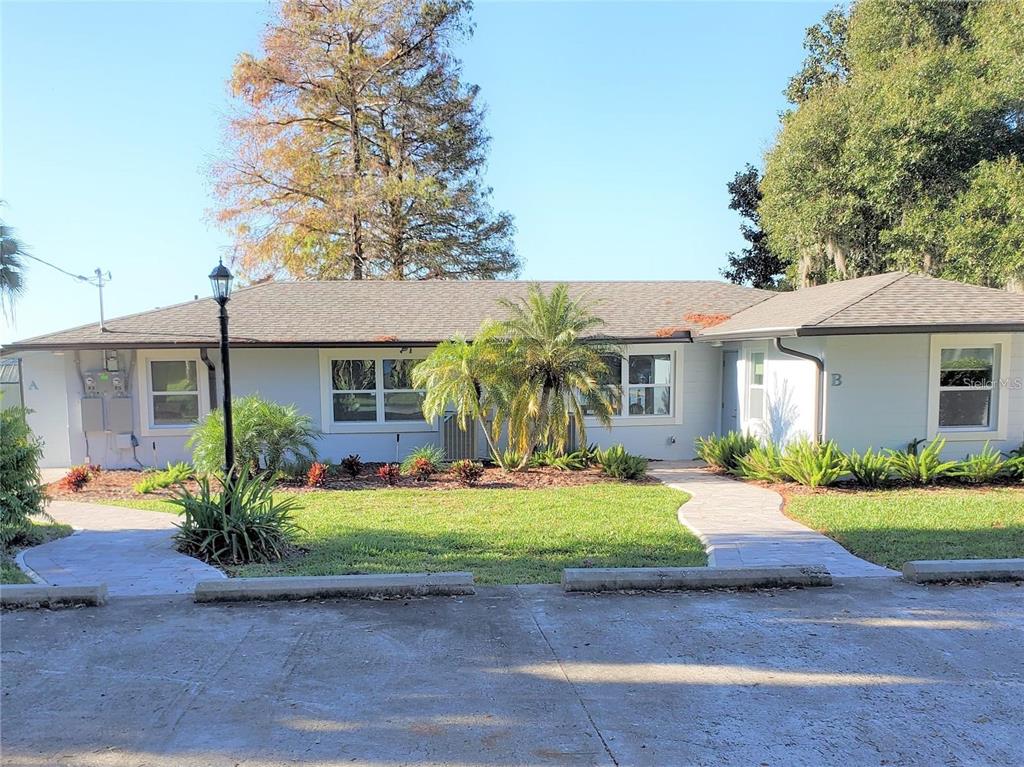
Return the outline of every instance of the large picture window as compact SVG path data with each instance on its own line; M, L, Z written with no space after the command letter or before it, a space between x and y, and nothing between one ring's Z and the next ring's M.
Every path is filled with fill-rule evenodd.
M414 388L412 382L412 372L421 359L369 356L365 358L330 359L331 409L333 422L337 424L382 423L402 422L423 424L422 405L425 392Z
M938 410L938 424L940 429L973 428L989 429L992 422L993 387L996 350L994 346L982 347L942 347L940 355Z
M198 421L200 413L200 397L196 362L192 360L150 360L149 364L151 407L151 424L155 427L177 427L191 425Z

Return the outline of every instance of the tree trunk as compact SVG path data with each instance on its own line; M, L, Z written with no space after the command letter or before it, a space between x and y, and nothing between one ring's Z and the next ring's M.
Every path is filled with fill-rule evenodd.
M364 276L364 264L365 260L362 225L358 200L361 191L359 187L362 173L362 160L358 113L359 108L357 95L354 84L350 83L349 98L349 126L350 140L352 144L352 177L353 195L356 201L351 217L353 252L352 280L362 280ZM355 52L355 46L351 33L348 37L348 56L353 56Z

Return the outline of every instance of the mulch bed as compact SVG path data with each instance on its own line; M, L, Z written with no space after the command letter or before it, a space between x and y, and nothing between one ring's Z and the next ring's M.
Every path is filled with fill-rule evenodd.
M578 471L561 471L549 468L536 468L515 473L488 466L474 489L542 489L585 486L620 481L602 475L596 468ZM133 487L145 474L137 470L103 470L76 493L61 486L59 482L48 485L45 490L52 499L94 501L109 499L140 499L159 500L173 497L173 488L160 489L144 495L136 492ZM303 481L281 480L280 488L295 492L387 489L388 485L374 475L380 464L366 464L357 477L331 474L322 487L308 488ZM402 477L395 488L440 490L463 489L462 485L445 473L439 473L424 481L417 481L409 477ZM194 491L197 485L193 480L185 484ZM652 478L648 477L636 483L657 482Z

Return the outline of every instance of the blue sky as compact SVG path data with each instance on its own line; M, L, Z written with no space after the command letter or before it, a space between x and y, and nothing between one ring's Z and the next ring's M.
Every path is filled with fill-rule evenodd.
M746 161L759 162L776 129L785 83L801 62L803 31L823 15L829 3L477 2L474 37L461 46L465 78L482 86L492 141L487 178L497 207L514 213L525 279L717 279L727 252L740 246L737 217L729 208L725 184ZM101 267L114 275L105 295L108 318L209 294L206 276L229 240L205 219L211 204L206 167L219 150L228 98L226 82L237 53L256 50L268 3L144 2L4 2L0 6L0 197L9 203L0 213L38 256L79 274ZM0 340L5 342L98 319L96 291L31 261L27 289L12 326L4 320Z

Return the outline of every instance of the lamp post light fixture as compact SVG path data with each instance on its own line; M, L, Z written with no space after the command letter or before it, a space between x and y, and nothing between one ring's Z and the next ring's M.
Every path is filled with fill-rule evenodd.
M214 300L219 304L220 342L220 352L223 382L222 387L222 404L225 440L225 480L234 478L234 447L231 396L228 327L228 316L226 308L230 295L234 275L220 261L209 275Z

